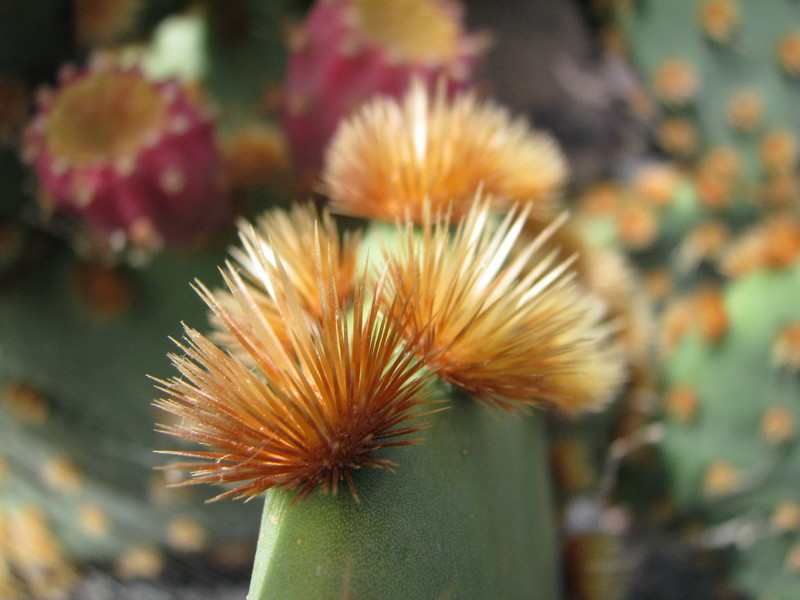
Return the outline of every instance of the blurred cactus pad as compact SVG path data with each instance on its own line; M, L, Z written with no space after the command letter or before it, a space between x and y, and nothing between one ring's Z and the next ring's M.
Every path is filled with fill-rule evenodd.
M731 190L722 201L756 198L769 204L790 204L796 192L787 180L796 166L800 120L798 105L800 66L800 6L790 0L775 0L761 3L731 0L619 2L618 23L633 64L640 70L644 82L663 114L657 135L661 148L679 160L695 162L703 168L705 185ZM718 173L719 182L713 181L715 158L723 153L731 156L736 169L728 174Z

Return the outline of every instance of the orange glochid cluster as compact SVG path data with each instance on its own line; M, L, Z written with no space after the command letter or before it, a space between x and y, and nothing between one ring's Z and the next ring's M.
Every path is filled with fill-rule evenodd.
M312 208L267 213L256 228L242 226L242 246L222 271L228 290L212 292L200 283L197 290L214 313L218 331L226 330L225 350L188 326L180 354L170 356L180 375L159 384L166 395L155 404L178 418L160 428L163 432L201 444L205 449L168 451L192 460L168 467L192 471L188 483L226 484L227 489L216 497L251 497L273 488L296 490L300 499L318 488L335 492L343 481L358 499L350 471L365 466L392 468L393 463L374 454L382 448L417 443L416 432L425 427L424 416L435 410L428 383L435 375L485 404L510 409L552 406L570 414L601 407L622 381L622 367L600 304L575 283L569 261L557 261L558 250L543 251L557 222L517 252L514 248L528 212L513 210L501 219L491 212L491 201L477 198L459 225L428 216L417 234L412 226L398 226L400 250L384 250L384 264L357 268L353 241L342 243L330 216L315 217Z
M388 256L388 282L383 291L386 304L402 299L400 305L414 310L405 332L411 339L420 340L419 351L432 354L430 368L446 381L477 400L503 408L524 410L536 406L549 406L570 414L604 406L623 380L619 349L608 341L613 331L604 321L604 305L576 283L571 259L559 261L559 249L545 251L546 243L564 219L558 219L533 240L514 252L514 245L526 221L527 209L509 211L499 223L491 212L491 200L476 200L463 221L454 228L446 221L425 217L419 234L408 224L400 248Z
M462 93L448 99L442 86L430 94L421 81L414 81L402 100L380 97L369 102L340 126L327 151L323 175L323 188L334 212L387 221L406 220L421 224L426 212L460 218L467 213L477 190L481 189L499 205L508 206L514 203L532 203L543 210L556 204L567 176L566 159L554 139L547 133L531 129L525 120L512 118L507 110L489 101L481 102L471 93Z
M294 206L289 212L269 211L258 217L254 226L244 222L240 224L241 247L232 248L233 263L228 265L228 272L238 271L252 301L258 312L258 318L268 320L274 333L286 349L291 349L291 344L279 310L276 304L271 279L261 263L265 260L275 267L275 256L280 257L302 311L312 323L321 319L323 310L318 283L324 269L329 269L335 285L337 300L341 306L350 301L354 290L357 256L361 240L360 233L347 232L341 236L331 215L326 211L319 215L312 204ZM238 351L241 347L232 333L212 310L211 320L214 330L210 338L221 346ZM227 308L232 319L236 320L241 312L232 287L227 290L215 290L214 295L217 302ZM317 234L326 242L317 249L321 253L318 260L309 260L309 250L315 248ZM238 352L238 357L249 364L248 353Z
M284 331L278 333L270 318L264 318L252 283L242 278L242 267L229 264L224 274L232 300L220 304L214 294L199 284L201 295L236 341L239 352L225 352L200 333L187 327L182 356L170 356L181 376L159 383L167 395L155 404L178 418L177 424L160 426L163 432L200 443L210 449L168 452L196 460L171 467L192 471L191 483L234 484L216 497L253 497L273 487L297 490L301 499L318 487L336 492L342 480L358 498L349 472L363 466L391 468L393 463L373 455L380 448L417 443L413 434L423 427L417 407L428 402L424 356L418 360L414 340L404 340L407 310L398 301L390 308L400 319L383 319L379 313L380 280L369 293L362 278L355 284L350 307L342 303L332 260L334 243L321 227L315 227L313 251L308 253L317 273L318 319L312 320L302 304L302 286L297 283L272 240L253 237L247 251L249 276L269 292ZM246 352L249 365L235 354ZM288 349L281 341L281 336L289 342Z

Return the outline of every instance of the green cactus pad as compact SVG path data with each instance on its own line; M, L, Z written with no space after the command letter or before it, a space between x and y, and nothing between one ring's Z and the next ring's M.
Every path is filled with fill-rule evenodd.
M665 437L661 447L670 469L675 500L683 510L702 517L713 532L725 524L743 527L731 540L744 550L736 555L733 579L748 590L784 600L794 598L800 582L800 569L792 561L790 551L797 545L800 522L775 525L773 517L781 503L797 502L800 473L800 449L797 426L800 421L800 391L796 373L788 366L775 364L775 343L784 328L800 319L800 263L787 270L763 269L728 283L722 295L729 325L719 340L710 343L695 332L685 334L665 366L666 387L685 386L693 392L697 405L688 418L665 420Z
M651 0L629 3L619 10L619 22L631 53L631 58L663 111L665 120L680 119L696 133L695 149L685 148L677 153L683 158L694 159L715 148L725 147L736 151L740 161L740 175L748 194L769 175L761 153L766 133L783 131L793 140L795 155L800 130L800 88L798 78L796 49L800 41L800 4L790 0L774 0L759 2L736 0ZM796 166L796 156L791 155L787 167Z
M353 474L361 502L357 503L346 489L336 495L314 494L302 502L292 502L293 495L277 491L267 495L253 581L249 597L253 600L269 598L379 598L384 600L412 598L485 599L524 598L550 600L560 597L557 542L552 526L552 500L546 465L546 449L541 416L527 417L506 413L494 414L467 398L455 397L451 407L433 416L423 444L390 450L380 456L397 462L397 473L365 468Z

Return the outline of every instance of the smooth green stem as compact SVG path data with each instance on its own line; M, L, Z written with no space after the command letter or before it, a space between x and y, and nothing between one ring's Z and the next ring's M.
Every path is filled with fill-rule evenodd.
M557 600L560 596L559 555L555 533L542 418L490 413L469 399L457 398L451 408L433 416L423 445L387 450L382 456L398 462L397 473L371 468L356 471L354 480L362 502L356 503L345 487L335 496L316 492L304 501L292 503L293 494L271 492L266 499L249 600L334 599L368 600L411 599L499 599Z

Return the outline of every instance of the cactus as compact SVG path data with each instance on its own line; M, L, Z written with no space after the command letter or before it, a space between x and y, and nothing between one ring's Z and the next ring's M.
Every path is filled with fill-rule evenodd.
M124 574L126 556L147 550L151 559L149 572L133 571L129 576L156 575L162 564L160 546L191 553L207 548L211 540L246 539L248 530L238 527L234 513L248 514L247 507L229 507L220 515L202 509L189 493L165 490L164 485L175 478L152 470L157 464L149 449L156 443L150 432L155 416L147 407L150 385L143 373L163 373L159 356L170 346L164 335L176 331L177 318L194 313L198 319L204 314L186 282L190 274L211 274L220 254L207 251L195 257L158 256L146 270L103 266L74 258L57 241L35 239L36 255L26 257L26 270L0 297L4 318L0 321L4 350L2 367L3 429L2 455L5 467L0 505L10 521L18 511L37 510L51 531L51 543L62 549L64 560L116 561Z
M653 383L649 374L649 347L650 315L644 300L636 297L635 276L619 253L592 241L577 222L566 221L556 230L550 225L558 213L560 196L568 168L560 150L547 133L530 129L522 118L511 119L505 110L488 101L479 102L470 94L458 94L448 100L441 89L430 98L421 85L415 85L402 100L379 99L367 104L340 127L329 148L322 179L333 209L351 215L386 220L409 218L420 223L428 212L459 216L469 205L464 201L477 187L492 195L498 208L518 202L530 205L530 213L521 233L523 244L548 229L553 245L563 260L572 260L578 280L608 308L618 328L615 337L625 355L630 383L627 394L635 397L647 394ZM604 415L585 415L576 423L572 418L554 428L551 418L547 433L564 439L553 444L555 449L563 448L567 439L579 438L579 455L566 459L583 461L593 486L599 459L620 427L631 429L637 417L626 401ZM365 239L368 246L376 239L387 244L392 232L373 222ZM570 487L565 469L559 470L559 485Z
M400 228L377 281L362 271L357 281L350 310L340 299L336 261L328 259L334 233L315 226L315 277L295 281L300 264L292 263L284 244L269 246L278 229L244 235L245 259L227 269L226 280L235 301L217 302L215 293L202 292L235 343L235 352L228 357L195 331L187 329L186 356L172 358L182 375L163 384L168 396L157 404L183 419L164 431L209 445L210 450L176 452L201 461L178 465L193 472L198 482L239 484L220 495L250 496L268 490L250 597L340 597L343 593L398 598L434 592L460 598L505 597L551 598L559 595L542 420L489 414L465 394L496 410L550 405L570 414L603 404L618 385L621 370L614 350L601 348L607 334L593 300L571 281L566 263L554 264L552 256L538 259L528 275L516 276L546 241L547 231L505 265L526 216L512 213L493 227L488 202L474 204L453 233L447 221L434 224L428 216L418 233L411 226ZM412 439L420 425L404 423L411 417L427 417L425 440ZM303 309L309 292L318 298L321 316ZM437 393L433 406L422 393L434 376ZM236 357L244 349L257 375ZM397 474L363 467L395 467ZM346 483L351 493L335 492ZM314 494L318 486L332 495Z
M750 203L735 204L722 208L709 206L691 170L669 163L652 163L641 167L627 180L620 182L601 182L586 190L578 200L575 218L576 227L584 237L600 247L620 249L645 275L645 282L652 282L652 299L659 303L675 291L688 289L704 278L717 278L716 267L731 239L745 230L759 216L767 213Z
M190 329L182 358L172 358L182 375L162 385L169 395L157 404L184 419L164 431L210 447L181 453L201 461L179 465L195 473L197 482L237 483L220 496L267 493L251 597L421 596L431 593L456 597L553 597L560 596L541 415L528 422L475 407L470 395L494 411L551 405L570 415L607 403L623 376L616 346L599 347L610 331L600 324L603 304L572 281L570 256L542 250L558 225L549 225L566 168L555 143L490 103L481 104L468 94L448 99L443 88L431 96L420 81L400 100L381 98L367 104L340 127L328 151L323 177L334 209L356 216L405 221L406 225L369 224L362 252L372 264L388 261L382 278L365 277L378 304L365 304L363 279L351 300L354 248L340 243L328 217L317 223L302 211L264 217L256 230L245 230L235 264L227 267L228 292L201 291L215 312L216 340L231 349L230 358ZM403 367L381 367L386 354L362 321L377 310L383 311L381 340L392 339L398 326L408 340L398 355L433 378L437 400L449 406L428 417L426 441L409 447L380 447L391 430L379 418L400 428L401 418L389 404L365 424L360 402L382 402L381 387L371 393L363 386L380 384L394 388L395 403L407 398ZM514 249L529 213L541 214L541 230ZM507 209L519 201L528 207L496 223L488 208ZM358 467L397 465L397 475ZM382 372L385 382L356 370L369 368ZM493 195L477 206L472 200L480 190ZM318 400L312 389L328 389L333 396ZM243 379L245 366L257 373ZM335 492L346 483L351 493ZM283 367L288 355L298 360ZM316 486L333 495L315 494ZM349 313L347 325L335 325Z
M659 135L661 145L668 153L698 165L698 177L706 187L715 190L716 201L722 204L756 201L768 205L784 205L791 203L796 191L789 177L797 158L797 133L800 127L794 107L798 102L797 89L800 10L794 2L777 0L766 3L753 3L734 0L705 0L672 2L632 2L619 9L619 23L632 59L663 112ZM715 157L722 153L728 154L736 169L723 176L714 169Z
M797 195L795 174L798 124L791 100L797 89L791 63L792 45L800 18L796 4L779 0L764 6L730 0L704 0L700 2L614 2L616 40L629 54L659 110L656 138L674 161L648 164L622 176L623 184L604 185L586 195L583 224L591 238L626 248L640 267L653 270L653 281L663 286L665 273L672 285L684 290L703 278L716 275L708 268L718 257L727 243L756 220L773 211L793 211ZM760 10L767 10L770 16L762 18Z
M662 147L676 158L674 163L637 171L627 186L602 187L587 197L581 221L589 235L610 244L623 244L640 267L649 269L651 289L662 304L660 354L662 412L649 433L658 443L669 480L667 491L693 544L725 551L728 578L735 588L759 598L787 599L796 596L796 527L791 518L796 499L794 447L797 391L790 350L796 288L797 229L796 140L798 125L791 101L797 91L791 56L800 16L795 2L754 4L729 0L706 0L702 2L617 2L618 28L662 114L658 135Z
M194 277L212 280L211 268L222 261L218 247L162 251L136 235L134 218L113 219L121 197L100 187L89 189L100 213L72 210L74 217L113 251L98 253L84 244L86 233L71 236L72 248L59 241L61 218L43 223L34 207L43 197L23 194L16 207L6 205L12 237L3 255L4 288L0 300L4 317L0 324L5 354L0 368L5 412L2 456L0 584L10 597L61 597L76 578L76 563L111 563L119 577L155 576L163 566L163 548L193 554L221 541L246 539L251 505L220 504L203 511L190 490L165 491L162 484L177 481L174 469L153 473L151 426L153 415L139 397L148 384L145 373L163 377L163 365L152 364L152 357L163 354L167 336L183 317L198 322L201 306L185 282ZM265 67L253 67L254 47L263 48L265 30L276 31L279 10L273 5L242 1L223 14L213 2L204 8L212 16L192 23L191 65L175 64L182 51L145 48L145 71L150 79L178 71L195 79L171 96L182 110L197 101L196 91L204 88L219 105L225 143L219 171L211 162L191 175L213 182L217 176L237 192L264 204L264 193L248 196L254 187L263 184L257 169L281 154L261 111L282 52L273 52ZM513 586L539 586L544 597L555 595L558 584L557 556L544 461L538 459L531 470L507 469L506 489L517 480L520 491L536 501L537 511L531 513L520 499L511 508L496 494L487 494L466 512L474 516L492 505L495 512L513 510L521 529L507 532L510 548L479 548L469 559L474 567L491 556L517 560L504 573L528 566L518 561L544 546L539 569ZM90 71L65 72L58 92L40 95L40 115L27 133L27 155L34 160L41 186L61 207L74 206L76 186L55 181L51 129L58 102L97 73ZM515 431L510 452L543 456L540 425L535 418L523 425L510 417L499 427L494 418L474 407L469 409L474 426L496 437ZM151 219L150 232L160 235L168 245L195 237L195 227L154 217L142 195L124 206ZM499 471L482 457L484 442L476 441L472 459L464 458L474 447L465 441L449 459L459 465L467 461L472 477L496 478ZM126 36L125 27L115 32L93 31L84 21L79 40L72 40L68 51ZM151 83L139 72L110 67L100 75L114 81L129 76L157 94L168 84ZM126 231L126 242L144 242L146 253L119 255L114 230ZM240 14L253 33L243 46L225 18ZM61 55L24 83L27 88L53 76ZM208 209L194 213L214 230L219 208L208 195ZM140 49L109 48L122 64L140 54ZM16 146L20 128L19 116L1 131ZM194 147L208 149L209 129L194 129ZM459 31L460 45L470 46L466 62L473 61L478 42ZM12 159L13 189L23 189L24 170ZM503 581L475 569L484 591ZM441 534L452 550L470 548L451 538L455 526ZM449 513L453 500L432 507L434 519ZM115 156L104 156L93 183L103 183L104 167ZM425 474L417 472L397 492L403 494ZM121 125L130 125L115 103L109 107ZM469 536L487 533L493 522L484 522ZM169 45L170 37L159 28L155 42ZM463 589L433 568L430 576ZM172 154L190 149L188 144L170 144ZM471 479L451 474L463 491ZM342 493L335 502L354 501ZM267 46L276 47L276 38L267 38ZM186 449L178 443L167 450Z
M675 346L665 364L665 436L661 446L671 474L675 500L683 511L702 520L708 543L737 545L731 577L740 588L764 598L788 599L795 596L800 575L797 565L798 530L796 481L798 476L796 345L800 275L795 248L792 260L783 265L756 263L752 269L727 282L721 289L704 293L715 305L714 313L698 312L699 317L676 334Z
M256 515L263 511L250 597L622 598L626 543L613 502L648 508L656 492L668 493L674 512L653 522L700 548L723 549L730 583L761 600L793 600L800 571L796 393L798 252L796 111L800 22L796 1L614 1L617 26L661 116L656 137L671 159L620 170L618 181L581 191L572 217L560 216L569 169L554 140L468 88L486 41L467 32L456 0L318 1L299 27L287 18L301 2L34 0L0 4L0 341L0 597L62 598L87 563L107 565L121 578L155 576L167 553L192 554L257 536ZM627 453L655 440L664 471L643 481ZM651 373L650 317L637 272L660 309L659 376ZM227 289L213 289L235 215L254 216L222 272ZM221 484L219 497L264 495L265 505L217 501L205 508L191 483ZM57 117L69 103L113 113L103 128ZM311 188L332 212L304 206L254 217L270 204L306 194ZM127 132L110 152L83 152L77 145L118 125ZM163 358L182 320L197 326L207 319L212 308L208 335L187 328L171 373ZM152 385L145 373L157 378L164 395L151 410ZM164 175L167 154L186 178ZM662 407L650 424L654 388ZM118 95L85 93L93 83ZM115 62L90 59L101 48Z

